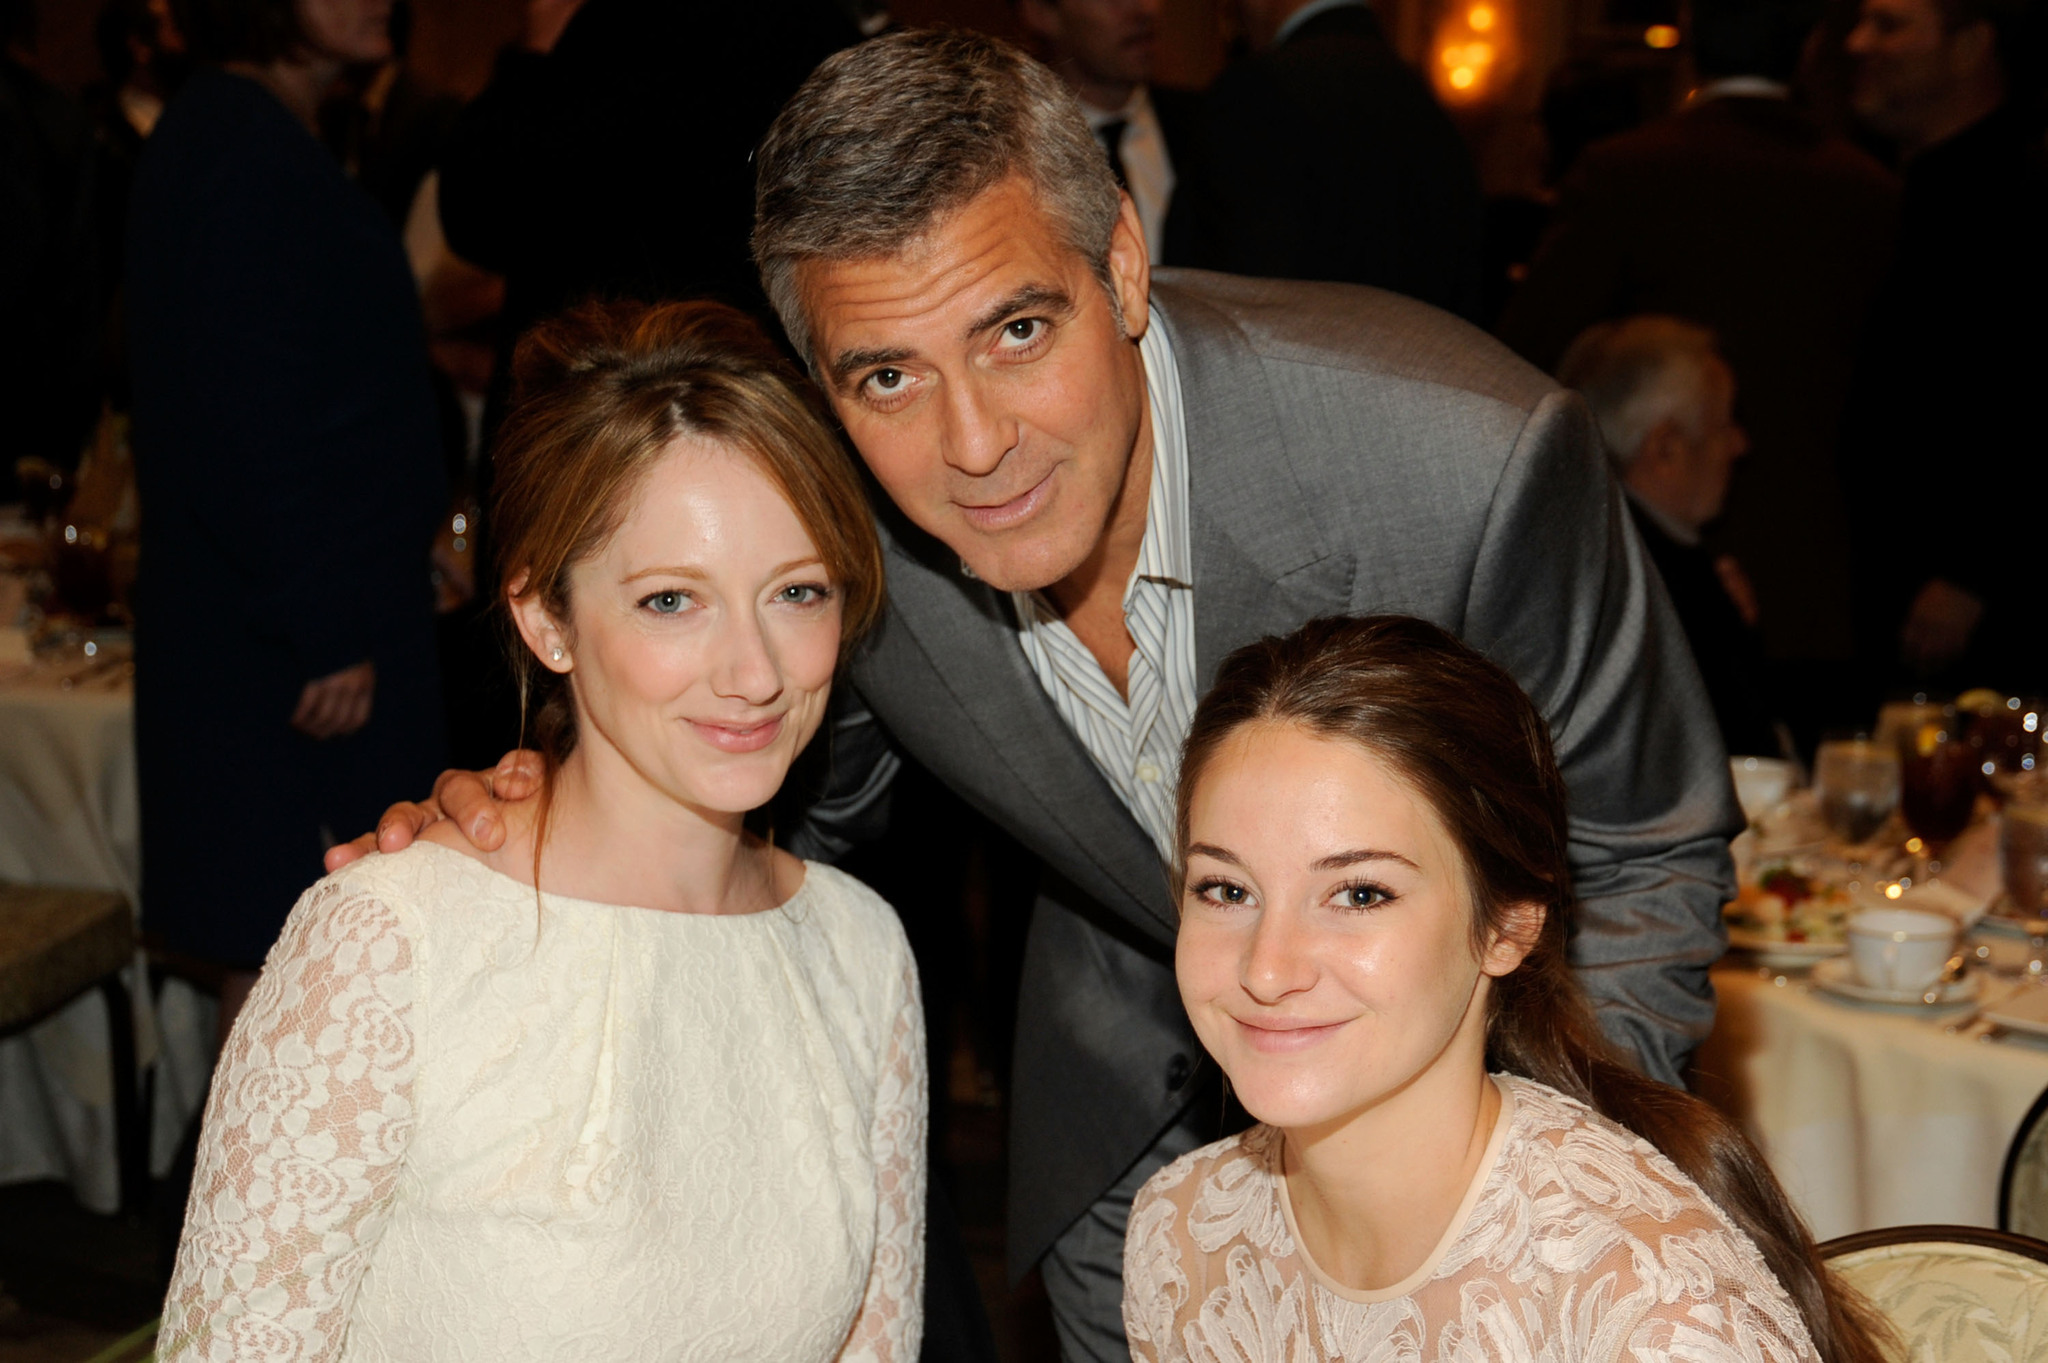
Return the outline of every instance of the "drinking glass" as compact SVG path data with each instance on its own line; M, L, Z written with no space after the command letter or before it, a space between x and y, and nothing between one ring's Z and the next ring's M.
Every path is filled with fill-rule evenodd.
M2044 723L2048 723L2048 705L2039 699L2019 696L2003 696L1981 707L1968 720L1969 741L1978 751L1979 767L1988 791L2002 803L2040 785L2037 771L2041 760Z
M1970 822L1981 781L1977 751L1965 740L1953 711L1938 720L1925 721L1901 739L1902 808L1908 827L1923 846L1914 850L1924 853L1927 873L1937 873L1941 852Z
M1901 762L1898 749L1862 733L1828 735L1817 748L1814 781L1822 814L1831 834L1842 843L1853 846L1869 842L1887 822L1901 799Z
M2000 858L2008 912L2017 917L2039 920L2048 912L2048 798L2018 798L2008 802L2001 813Z

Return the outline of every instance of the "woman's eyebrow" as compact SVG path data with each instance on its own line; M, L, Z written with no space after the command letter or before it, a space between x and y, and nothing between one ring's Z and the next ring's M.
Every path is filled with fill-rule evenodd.
M1377 849L1354 849L1327 855L1311 864L1311 869L1318 871L1336 870L1366 862L1377 861L1392 861L1416 870L1421 869L1409 858L1396 852Z

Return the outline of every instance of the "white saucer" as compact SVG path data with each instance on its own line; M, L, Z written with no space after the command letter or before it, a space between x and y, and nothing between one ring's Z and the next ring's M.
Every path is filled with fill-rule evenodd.
M1776 970L1803 970L1819 961L1842 954L1848 950L1846 941L1825 942L1793 941L1770 937L1730 924L1727 935L1731 947L1751 954L1758 964Z
M1985 1009L1982 1017L2000 1027L2037 1036L2048 1036L2048 988L2029 986L2015 991L1995 1007Z
M1831 958L1815 963L1810 976L1812 983L1826 992L1855 1001L1893 1006L1937 1009L1959 1005L1974 1000L1981 991L1981 976L1968 970L1957 980L1935 987L1935 997L1931 1003L1923 990L1905 991L1880 988L1866 984L1857 976L1852 962L1844 958Z

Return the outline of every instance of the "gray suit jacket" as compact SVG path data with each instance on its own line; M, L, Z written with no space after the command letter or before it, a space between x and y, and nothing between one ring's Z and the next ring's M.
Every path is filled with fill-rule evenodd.
M1713 718L1679 628L1633 532L1582 405L1487 336L1429 307L1377 290L1164 271L1155 277L1153 322L1169 329L1186 407L1198 660L1205 684L1230 649L1328 613L1406 612L1438 622L1510 669L1548 717L1571 796L1571 851L1584 907L1574 957L1609 1035L1671 1081L1713 1019L1707 968L1724 948L1719 909L1732 888L1726 839L1740 827ZM859 697L899 745L1041 857L1046 870L1028 940L1014 1066L1009 1247L1012 1270L1023 1271L1185 1108L1204 1058L1181 1008L1170 963L1177 908L1154 848L1055 711L1018 648L1006 597L960 574L957 557L884 507L891 607L852 669ZM819 807L814 835L849 821L877 795L876 752L857 716L836 731L839 801Z

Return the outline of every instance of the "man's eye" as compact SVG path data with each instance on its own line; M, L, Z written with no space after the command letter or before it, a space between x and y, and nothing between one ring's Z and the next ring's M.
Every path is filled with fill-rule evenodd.
M1003 331L1006 339L1019 345L1027 344L1041 336L1045 324L1041 318L1025 318L1012 321L1005 325Z
M879 393L886 393L898 390L902 385L904 378L902 371L894 369L882 369L869 376L867 383L870 388Z
M689 605L689 599L686 593L678 591L665 591L652 594L641 600L641 606L661 614L678 614Z

